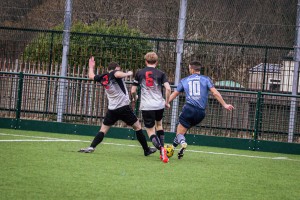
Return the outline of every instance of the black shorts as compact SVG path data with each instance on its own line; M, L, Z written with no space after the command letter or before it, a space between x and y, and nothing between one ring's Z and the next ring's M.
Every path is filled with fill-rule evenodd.
M142 110L142 115L145 127L147 128L151 128L154 127L155 123L155 121L159 121L162 120L163 116L164 109L160 109L162 110L150 110L148 111Z
M138 119L134 113L131 107L132 106L127 105L122 107L121 107L114 110L108 110L104 119L103 124L107 126L111 126L115 124L118 120L122 120L124 122L128 125L131 126L138 121Z

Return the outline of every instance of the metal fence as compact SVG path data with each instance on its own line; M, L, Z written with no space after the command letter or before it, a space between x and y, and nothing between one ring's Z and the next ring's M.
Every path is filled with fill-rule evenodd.
M264 92L285 93L291 93L292 89L294 71L293 52L293 48L285 47L233 44L196 41L185 41L183 56L181 67L181 77L187 76L188 72L187 68L188 64L191 60L200 60L203 64L202 74L210 76L218 88L234 90L260 91ZM176 65L176 40L167 39L115 36L110 35L77 33L72 32L70 40L70 51L68 57L68 76L86 78L87 76L87 66L88 60L91 55L95 56L98 71L103 71L109 62L116 61L120 63L124 70L133 70L134 72L144 66L143 55L149 51L156 51L159 56L159 68L167 73L170 83L174 83L174 77ZM0 27L0 71L11 72L19 72L48 75L59 75L62 53L62 32L41 30ZM298 92L300 92L300 86Z
M300 97L284 94L275 94L263 92L240 91L220 89L222 95L225 101L234 105L236 109L232 113L226 110L211 96L209 97L208 106L206 110L206 117L203 122L194 128L190 129L188 133L205 135L252 139L287 142L289 135L289 125L290 105L292 100L296 98L296 105L297 109L295 115L295 127L292 138L292 142L296 143L300 143L300 116L299 107ZM23 73L18 73L0 72L0 117L5 118L10 118L25 119L47 121L57 121L57 104L59 77L50 75L38 75ZM76 124L101 125L104 116L107 109L107 100L104 94L104 89L99 85L84 78L69 77L62 79L66 82L64 96L66 100L63 112L63 122ZM172 108L165 111L163 122L165 131L171 131L172 119L178 120L178 113L173 113ZM179 112L181 109L185 100L184 94L179 95ZM137 115L141 118L137 105L132 105ZM126 127L125 123L119 122L114 126L121 127ZM127 87L131 88L131 82L127 82Z

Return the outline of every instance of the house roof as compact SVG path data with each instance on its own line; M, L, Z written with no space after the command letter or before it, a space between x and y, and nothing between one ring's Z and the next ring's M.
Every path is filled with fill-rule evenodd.
M224 80L222 81L218 81L213 85L218 86L228 87L232 87L245 88L240 84L231 80Z
M266 72L269 73L280 73L280 68L283 66L280 64L265 63L261 63L257 65L252 68L249 69L249 72L264 72L264 67L266 67Z

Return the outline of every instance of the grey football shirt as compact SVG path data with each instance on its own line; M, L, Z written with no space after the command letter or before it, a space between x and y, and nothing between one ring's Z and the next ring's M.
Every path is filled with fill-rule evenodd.
M108 109L110 110L114 110L116 109L130 104L130 100L129 98L128 91L123 78L117 78L113 75L118 71L116 70L113 71L107 74L101 75L96 75L94 78L95 81L99 82L104 86L106 95L107 95L108 101Z
M164 108L165 106L165 100L162 95L162 88L164 83L169 81L168 80L164 72L155 68L151 67L146 67L141 70L137 72L135 76L134 83L132 83L136 86L140 85L141 89L141 99L140 110L159 110Z

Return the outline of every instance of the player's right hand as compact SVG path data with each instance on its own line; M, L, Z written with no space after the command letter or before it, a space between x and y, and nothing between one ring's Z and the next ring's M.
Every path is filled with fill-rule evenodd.
M129 76L133 75L133 72L132 71L128 71L127 73Z

